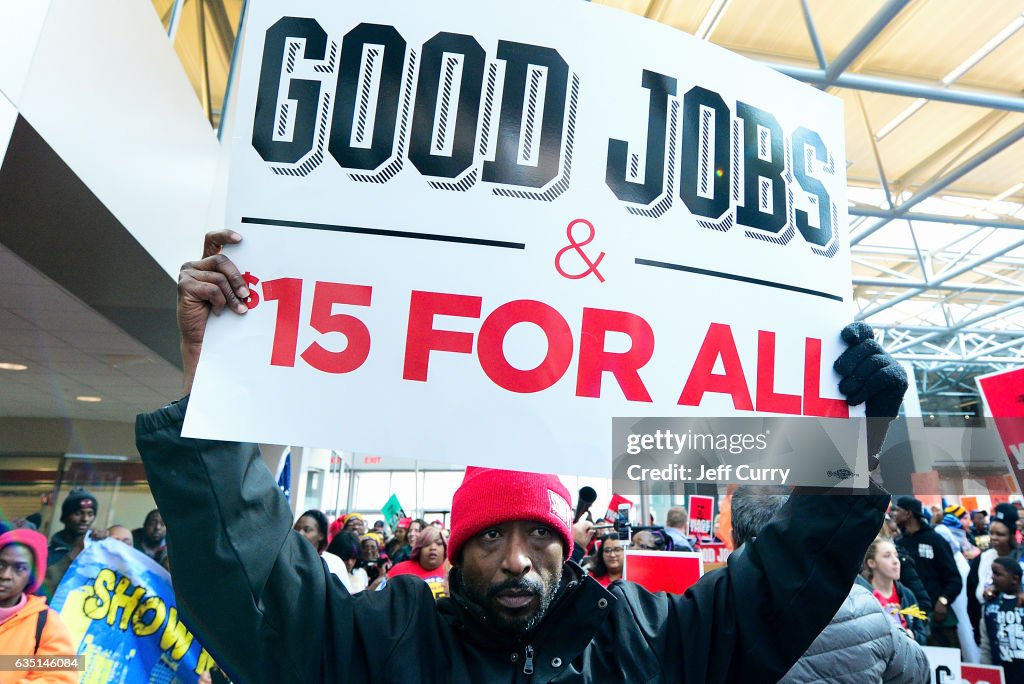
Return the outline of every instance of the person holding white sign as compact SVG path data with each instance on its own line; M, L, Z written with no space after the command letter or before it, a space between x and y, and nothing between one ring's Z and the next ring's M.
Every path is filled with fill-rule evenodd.
M248 682L768 682L783 676L829 622L848 594L867 548L879 529L890 497L873 482L866 495L795 494L728 568L698 583L685 595L652 594L635 584L619 583L606 590L573 563L575 541L570 493L556 476L471 467L452 502L450 597L437 601L419 578L395 577L385 590L352 597L333 581L314 548L291 529L290 509L254 445L180 437L188 398L137 418L137 439L154 497L166 520L179 610L231 678ZM228 231L208 235L204 259L186 264L179 275L178 321L181 329L186 391L190 389L210 312L244 312L248 291L237 268L218 249L242 237ZM835 366L843 378L840 389L852 403L867 402L867 416L896 416L907 378L873 340L870 327L857 323L842 332L849 347ZM225 420L237 420L246 407L224 406Z

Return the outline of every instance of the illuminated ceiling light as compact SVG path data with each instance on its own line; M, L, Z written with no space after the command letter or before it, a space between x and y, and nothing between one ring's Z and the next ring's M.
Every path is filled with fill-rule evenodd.
M696 37L703 40L710 40L711 35L721 21L730 0L714 0L714 1L705 15L696 33Z
M1002 201L1015 194L1022 189L1024 189L1024 182L1019 182L991 199L988 204L989 206Z
M1007 26L950 72L941 80L942 86L949 86L991 53L1024 26L1024 14L1018 16L1012 21Z
M1021 14L991 39L940 80L941 88L947 88L1001 45L1024 26L1024 14ZM918 98L906 109L881 128L875 136L876 140L880 141L917 112L927 103L926 99Z
M23 364L18 363L6 362L2 362L0 365L0 370L17 371L23 371L28 369L28 366Z
M98 396L80 395L81 396L76 396L76 400L86 403L98 403L102 401L102 398Z
M926 104L927 100L922 98L918 98L902 112L880 129L876 135L876 140L880 141L892 132L896 128L905 122L911 116L919 110Z

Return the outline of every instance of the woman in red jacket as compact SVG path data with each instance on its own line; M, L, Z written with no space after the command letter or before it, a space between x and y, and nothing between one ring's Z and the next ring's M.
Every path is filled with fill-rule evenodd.
M44 597L34 594L41 586L47 563L47 540L42 534L26 529L14 529L0 535L0 653L27 659L75 655L69 633L59 614L47 607ZM12 684L24 681L58 684L77 682L79 673L73 670L61 671L33 671L27 662L25 667L15 671L0 671L0 684Z

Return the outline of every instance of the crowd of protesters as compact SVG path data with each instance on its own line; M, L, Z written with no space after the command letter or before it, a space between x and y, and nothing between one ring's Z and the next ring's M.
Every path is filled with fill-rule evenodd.
M961 649L963 662L1002 665L1008 682L1024 681L1024 602L1020 504L998 503L989 521L988 511L968 511L956 504L934 511L910 496L896 499L863 559L861 572L832 621L780 681L788 683L823 681L839 668L863 681L926 682L928 669L921 646L939 645ZM97 498L85 490L72 490L60 509L61 527L48 542L28 520L0 535L0 643L42 654L66 653L71 645L60 615L47 608L46 600L84 546L85 539L114 538L167 566L166 528L159 510L151 510L137 529L115 524L104 530L94 528L98 510ZM330 522L322 511L311 509L300 514L292 527L315 549L329 571L349 594L384 590L392 579L405 574L423 580L435 600L450 596L449 530L442 523L404 517L393 522L393 531L380 519L368 530L366 517L354 512ZM583 569L603 587L623 582L626 549L690 551L718 538L689 535L684 508L668 510L664 526L629 530L615 527L619 520L580 520L574 527L575 555ZM732 496L731 541L738 555L780 511L790 496L780 489L744 487ZM69 673L46 681L74 681ZM601 527L615 530L596 536Z
M857 681L926 682L928 667L921 646L930 644L960 649L963 662L1003 665L1008 683L1024 681L1024 595L1020 504L999 503L990 517L987 511L969 511L956 504L930 510L914 497L896 498L862 560L861 571L835 616L781 680L786 683L824 681L839 668L858 677ZM151 510L136 530L116 524L104 529L95 527L99 505L92 493L75 489L64 500L60 510L61 527L48 542L28 519L0 535L0 643L42 654L65 653L71 644L60 616L45 605L89 539L115 538L169 569L166 528L160 510ZM364 515L353 512L330 523L325 513L311 508L298 516L292 528L308 542L347 594L382 591L397 577L410 576L423 581L434 601L451 596L451 532L443 523L405 517L393 521L393 530L379 519L370 528ZM593 520L588 510L573 527L573 558L601 587L630 584L624 577L626 549L691 551L719 537L688 534L686 512L682 507L668 510L664 526L621 527L622 519ZM737 558L783 508L790 494L782 489L742 487L731 497L731 540ZM47 682L74 681L57 675Z
M182 438L181 428L188 397L138 419L137 441L158 508L130 536L134 548L174 570L176 600L181 616L238 681L574 682L579 681L669 682L785 681L927 682L929 673L922 644L960 647L967 662L974 658L1004 666L1009 684L1020 682L1024 645L1018 514L1014 506L996 505L991 523L954 505L932 512L911 496L893 500L878 484L878 454L888 421L896 415L907 386L906 375L874 340L870 327L858 322L841 331L848 348L834 365L850 405L865 403L868 418L885 418L880 432L868 427L870 483L859 496L741 487L732 495L730 540L735 549L726 566L710 571L684 594L651 593L626 578L626 549L678 551L699 548L703 540L689 536L685 510L671 510L663 527L624 525L620 516L601 522L573 513L572 497L557 476L469 466L451 504L451 526L404 517L389 528L354 511L332 522L318 509L294 516L254 445ZM99 505L88 492L74 491L62 504L59 530L46 550L43 536L24 530L0 536L0 631L17 624L23 640L43 618L51 630L38 646L60 644L67 631L36 592L74 561L86 539L116 534L92 528ZM220 232L207 237L213 248L201 261L184 265L179 283L179 309L187 391L191 384L207 318L214 308L244 312L245 285L233 263L215 252L239 236Z
M989 521L988 511L968 511L956 504L934 511L910 496L896 499L863 559L861 573L833 619L781 681L788 683L822 681L839 667L862 678L857 681L925 682L927 669L921 645L938 645L960 649L963 662L1002 665L1008 682L1024 681L1024 602L1020 504L998 503ZM48 542L27 519L0 536L0 646L13 644L39 654L65 653L71 646L60 615L45 607L65 572L84 547L86 539L115 538L168 568L166 530L160 510L151 510L136 530L117 524L97 530L97 498L85 490L72 490L60 508L60 528ZM441 523L405 517L394 521L393 531L380 519L368 529L366 517L354 512L330 522L323 512L313 509L298 515L293 529L308 541L347 594L384 590L392 579L406 574L424 581L435 601L450 596L450 530ZM669 509L663 526L623 530L615 519L593 521L589 513L573 527L575 560L603 587L623 583L626 549L690 551L718 538L688 535L685 509ZM789 494L763 488L742 488L732 496L731 540L739 555L782 508ZM57 675L49 681L74 681ZM601 528L614 530L596 536Z

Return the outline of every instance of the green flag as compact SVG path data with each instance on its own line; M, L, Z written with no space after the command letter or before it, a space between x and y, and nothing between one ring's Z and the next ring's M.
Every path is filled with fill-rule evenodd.
M406 516L404 511L396 495L392 494L381 510L385 520L391 530L395 529L399 519Z

